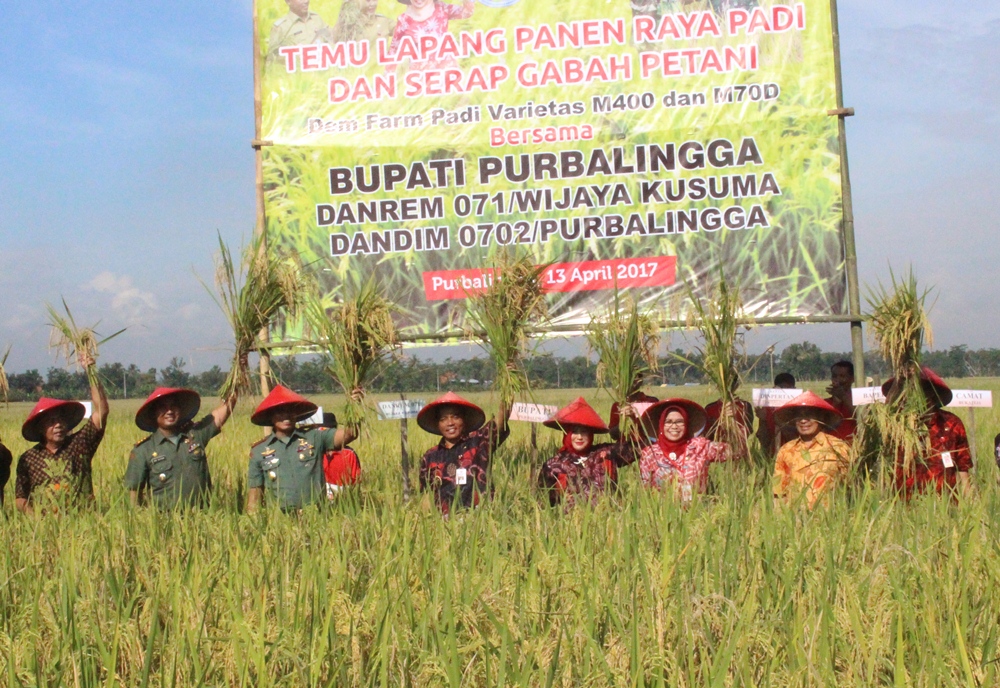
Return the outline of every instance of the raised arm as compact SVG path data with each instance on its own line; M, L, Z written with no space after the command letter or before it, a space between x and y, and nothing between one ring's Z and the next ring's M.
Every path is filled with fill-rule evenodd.
M354 426L346 426L337 428L334 440L334 449L338 450L342 449L348 445L358 437L360 433L360 427L356 425ZM357 388L350 393L351 399L356 403L361 403L364 398L364 390Z
M105 391L99 379L99 375L94 374L91 378L90 392L92 404L92 412L90 421L98 430L103 430L109 413L109 406ZM89 372L96 366L95 360L85 350L78 353L77 360L81 368Z
M230 417L239 397L235 391L216 408L211 413L214 423L217 428L221 429Z

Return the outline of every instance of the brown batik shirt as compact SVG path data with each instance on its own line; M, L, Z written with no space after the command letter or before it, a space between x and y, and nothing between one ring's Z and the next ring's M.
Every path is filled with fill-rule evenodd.
M93 457L104 435L104 431L88 421L82 429L70 435L59 451L53 454L47 450L44 443L39 443L21 455L16 466L15 498L34 501L44 489L46 495L60 500L68 498L74 500L91 497L93 493L91 467Z

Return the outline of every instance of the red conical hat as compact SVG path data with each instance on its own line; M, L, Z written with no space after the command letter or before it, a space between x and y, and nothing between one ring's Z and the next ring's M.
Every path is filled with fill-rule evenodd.
M656 402L646 409L639 419L651 437L658 435L659 431L661 416L668 407L677 406L682 407L688 415L688 437L695 437L704 430L707 422L707 414L704 408L692 400L681 398L672 398Z
M946 406L952 401L953 395L951 390L947 383L931 369L925 366L920 369L920 381L931 386L934 390L942 406ZM891 378L882 385L882 392L887 397L895 381L895 378Z
M609 428L593 408L581 396L577 399L558 411L554 416L543 423L546 427L564 431L573 426L586 428L596 433L609 433Z
M810 418L818 421L828 428L833 429L843 420L843 416L830 404L811 391L805 391L780 407L775 412L774 417L777 425L782 426L790 424L801 418Z
M41 426L45 415L64 408L69 432L83 419L86 414L86 408L82 403L75 401L69 401L42 397L31 411L22 427L22 437L31 442L41 442L44 438Z
M304 397L278 384L268 395L255 410L250 419L253 424L261 426L272 426L272 412L277 409L286 407L292 410L296 420L309 417L317 411L318 406Z
M439 410L443 406L450 405L462 408L465 419L465 431L470 432L476 430L484 424L486 419L485 413L480 407L452 392L447 392L445 395L423 407L417 415L417 424L428 433L440 435L441 434L437 426Z
M200 407L200 395L195 391L190 389L161 387L154 390L138 410L135 417L135 423L141 429L147 432L154 432L158 428L154 411L155 403L160 400L169 397L174 396L180 408L182 418L180 424L186 423L194 418Z

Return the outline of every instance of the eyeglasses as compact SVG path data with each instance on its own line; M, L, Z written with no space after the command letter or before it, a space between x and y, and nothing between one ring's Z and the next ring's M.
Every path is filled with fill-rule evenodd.
M663 423L664 426L682 426L686 424L686 421L682 420L665 420Z

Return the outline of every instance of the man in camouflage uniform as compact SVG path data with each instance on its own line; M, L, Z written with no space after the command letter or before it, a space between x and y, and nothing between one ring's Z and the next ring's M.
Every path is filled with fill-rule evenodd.
M235 394L199 421L192 423L200 407L200 396L193 389L157 388L144 403L135 416L137 427L152 433L137 444L131 453L124 481L134 505L143 504L148 493L157 508L167 510L182 506L203 506L207 501L211 488L211 478L206 455L206 447L209 441L219 434L236 404Z
M266 494L271 503L284 511L294 512L314 504L321 504L326 501L326 492L323 456L326 452L342 448L356 438L356 429L318 426L296 427L297 422L314 414L318 406L279 384L261 403L250 418L255 425L271 427L272 433L251 448L248 472L247 512L253 512L258 509Z

